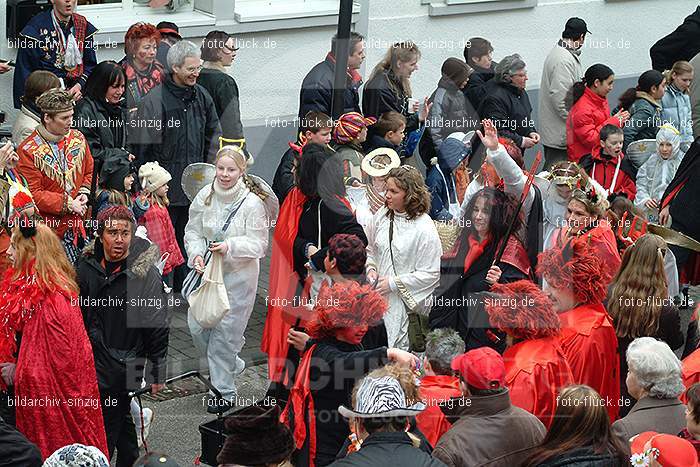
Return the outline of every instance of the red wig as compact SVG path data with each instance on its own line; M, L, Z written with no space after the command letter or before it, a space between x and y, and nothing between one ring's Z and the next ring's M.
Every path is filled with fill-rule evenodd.
M148 23L139 22L131 26L126 33L125 38L125 52L127 56L132 56L137 52L142 39L152 39L156 41L157 46L161 40L161 35L157 28L153 25Z
M606 288L611 278L607 269L602 266L601 261L590 248L586 248L585 244L569 242L562 248L555 247L539 254L537 270L553 289L567 289L572 291L577 302L583 304L600 303L607 293Z
M506 151L521 169L524 167L524 160L522 150L516 145L514 141L508 138L502 137L498 138L499 143L503 145Z
M336 283L331 286L322 288L318 296L314 309L314 316L308 328L309 335L316 339L335 337L335 331L342 328L358 327L363 325L372 326L378 324L389 307L387 302L374 288L369 285L362 286L352 280L348 283Z
M558 316L549 297L532 282L527 280L522 280L507 284L495 284L490 290L501 296L486 298L485 306L491 325L497 328L516 339L529 340L558 335L561 324Z

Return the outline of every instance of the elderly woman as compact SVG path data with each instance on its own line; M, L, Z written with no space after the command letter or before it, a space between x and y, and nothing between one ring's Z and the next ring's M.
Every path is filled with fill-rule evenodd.
M536 131L531 116L532 108L525 88L528 77L525 63L518 54L507 56L496 66L494 79L489 88L487 97L483 100L478 110L479 116L483 119L490 119L494 121L501 135L514 141L519 148L526 149L534 146L540 141L540 136Z
M161 37L159 32L154 25L140 22L133 25L128 29L125 38L125 56L121 63L125 70L127 81L127 107L131 112L137 107L149 91L165 80L164 66L156 60L157 50Z
M201 46L203 67L197 82L208 91L214 101L222 128L222 144L232 144L245 148L245 144L239 104L239 89L235 79L226 71L232 64L237 54L238 49L232 36L222 31L211 31L206 36Z
M41 70L36 70L29 75L25 84L24 94L21 99L22 105L19 113L12 128L12 141L15 146L19 146L34 130L40 123L40 118L41 112L36 103L36 99L47 90L55 88L61 88L61 83L57 76L49 71Z
M637 401L627 416L613 423L612 431L626 447L631 437L646 431L654 431L658 433L678 434L686 426L685 413L685 405L677 398L684 390L681 375L681 363L666 343L650 337L641 337L634 340L628 348L626 356L629 369L626 381L628 391Z

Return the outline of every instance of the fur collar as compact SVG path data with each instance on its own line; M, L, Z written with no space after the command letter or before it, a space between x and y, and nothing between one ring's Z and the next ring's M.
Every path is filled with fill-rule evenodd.
M145 278L148 274L149 270L156 265L160 258L160 251L157 244L149 242L139 237L133 236L130 248L129 256L127 258L127 271L141 279ZM102 245L99 239L93 239L83 250L83 254L86 258L91 259L99 264L103 258ZM95 252L97 246L100 251Z

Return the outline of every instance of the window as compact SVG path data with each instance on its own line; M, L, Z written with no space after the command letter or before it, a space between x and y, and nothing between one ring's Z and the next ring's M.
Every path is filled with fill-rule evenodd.
M421 0L421 4L429 4L429 16L435 16L476 13L491 11L497 11L513 9L529 8L536 7L538 0Z
M337 0L235 0L234 6L235 20L240 23L297 18L303 18L337 16L340 2ZM354 2L353 12L357 13L359 9L359 5Z

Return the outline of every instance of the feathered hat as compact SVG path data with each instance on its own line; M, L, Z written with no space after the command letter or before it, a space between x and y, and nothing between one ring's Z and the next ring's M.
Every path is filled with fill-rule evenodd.
M607 269L602 267L601 261L587 245L576 242L568 242L561 248L556 247L539 253L537 271L542 275L549 285L555 289L567 289L572 291L578 303L599 303L606 294L606 286L611 278Z
M507 284L495 284L491 290L500 296L485 300L485 308L488 314L491 325L516 339L529 340L558 335L561 324L558 316L549 297L532 282L527 280L522 280Z
M362 286L353 281L348 283L336 283L331 286L322 288L317 298L314 309L314 316L308 328L310 336L317 339L334 336L337 329L366 325L373 326L379 322L388 308L386 300L373 288L369 285Z

